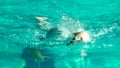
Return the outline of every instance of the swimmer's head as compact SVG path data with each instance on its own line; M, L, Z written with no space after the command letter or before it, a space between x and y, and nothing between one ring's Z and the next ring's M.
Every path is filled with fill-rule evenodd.
M90 37L88 32L86 31L82 31L74 34L75 36L72 41L71 41L66 45L70 45L73 44L78 41L84 42L85 43L90 41Z
M76 35L74 40L76 41L80 41L79 40L83 42L86 42L90 41L90 37L88 32L86 31L82 31L80 32Z

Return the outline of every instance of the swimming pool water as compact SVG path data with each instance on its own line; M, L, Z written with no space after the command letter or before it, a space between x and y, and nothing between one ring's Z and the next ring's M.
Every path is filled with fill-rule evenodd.
M0 59L0 68L120 68L120 38L120 1L118 0L82 0L84 1L78 0L0 0L0 54L1 52ZM71 23L66 27L73 30L78 28L77 27L75 23L80 23L81 25L81 29L87 30L90 33L91 37L91 41L88 43L82 43L74 44L74 46L66 46L65 43L67 42L56 42L54 41L45 45L43 47L38 48L41 53L45 55L51 57L44 60L46 61L40 61L33 58L32 54L29 50L29 48L31 48L39 46L43 46L44 45L41 45L42 42L46 43L49 41L42 41L40 40L40 36L46 36L46 31L41 30L39 26L37 25L39 22L35 17L37 16L43 16L48 17L48 20L53 27L59 24L63 25L67 22L67 23ZM72 19L70 21L64 21L64 17L68 19ZM52 46L48 46L51 45L52 43Z

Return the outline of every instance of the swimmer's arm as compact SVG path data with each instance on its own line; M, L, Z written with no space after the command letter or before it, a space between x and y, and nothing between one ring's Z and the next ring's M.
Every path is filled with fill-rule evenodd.
M69 46L77 42L74 37L67 45L68 46Z
M66 45L69 46L70 46L78 42L74 40L75 41L71 41Z
M71 41L66 45L69 46L71 45L74 44L74 41Z
M51 27L50 23L48 22L43 22L48 20L48 18L46 17L34 17L41 22L38 23L38 24L41 29L41 30L46 31L48 31ZM45 25L45 26L44 27L44 25Z
M67 45L69 46L75 43L81 42L83 39L81 36L80 40L76 40L74 37Z

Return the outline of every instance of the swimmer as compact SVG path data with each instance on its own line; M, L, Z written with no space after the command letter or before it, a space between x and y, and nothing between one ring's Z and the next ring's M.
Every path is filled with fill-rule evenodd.
M73 41L71 41L67 44L68 46L80 41L83 42L88 42L90 39L90 37L87 31L80 31L82 32L73 33L74 37L72 40Z
M65 29L67 30L61 28L59 29L56 25L55 27L48 29L47 36L46 36L48 39L50 33L50 38L52 36L60 36L64 31L64 36L65 34L69 37L67 38L70 38L70 34L72 34L74 38L73 39L72 41L71 41L67 44L68 46L80 41L81 42L85 42L85 43L89 41L90 41L90 37L88 32L86 31L82 31L75 33L65 32L70 30ZM37 18L40 22L40 23L47 20L49 18L43 17L36 17L36 20ZM54 31L54 32L53 33L53 31ZM56 35L57 34L59 35ZM52 38L53 38L54 37L52 37Z

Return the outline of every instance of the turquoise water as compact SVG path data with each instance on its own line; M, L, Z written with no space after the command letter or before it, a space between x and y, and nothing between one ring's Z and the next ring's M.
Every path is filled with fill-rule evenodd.
M84 1L78 0L48 0L0 0L0 54L1 52L0 59L0 68L52 68L120 68L120 49L119 51L120 45L120 15L120 1L118 0L82 0ZM64 20L64 17L68 19L67 24L68 24L67 27L73 31L78 29L77 28L76 23L80 22L81 28L89 32L91 36L91 41L88 43L82 43L74 44L74 46L66 46L66 41L61 40L56 42L57 41L53 41L50 43L48 43L48 40L44 41L40 40L40 36L46 36L47 31L42 31L38 25L39 21L35 18L37 16L43 16L48 17L48 20L53 27L57 25L62 24L62 26L67 23ZM51 57L44 60L45 61L40 61L33 58L32 54L29 50L29 48L33 48L36 47L42 54ZM84 56L80 55L82 54L87 54ZM45 43L47 44L42 44L40 43Z

